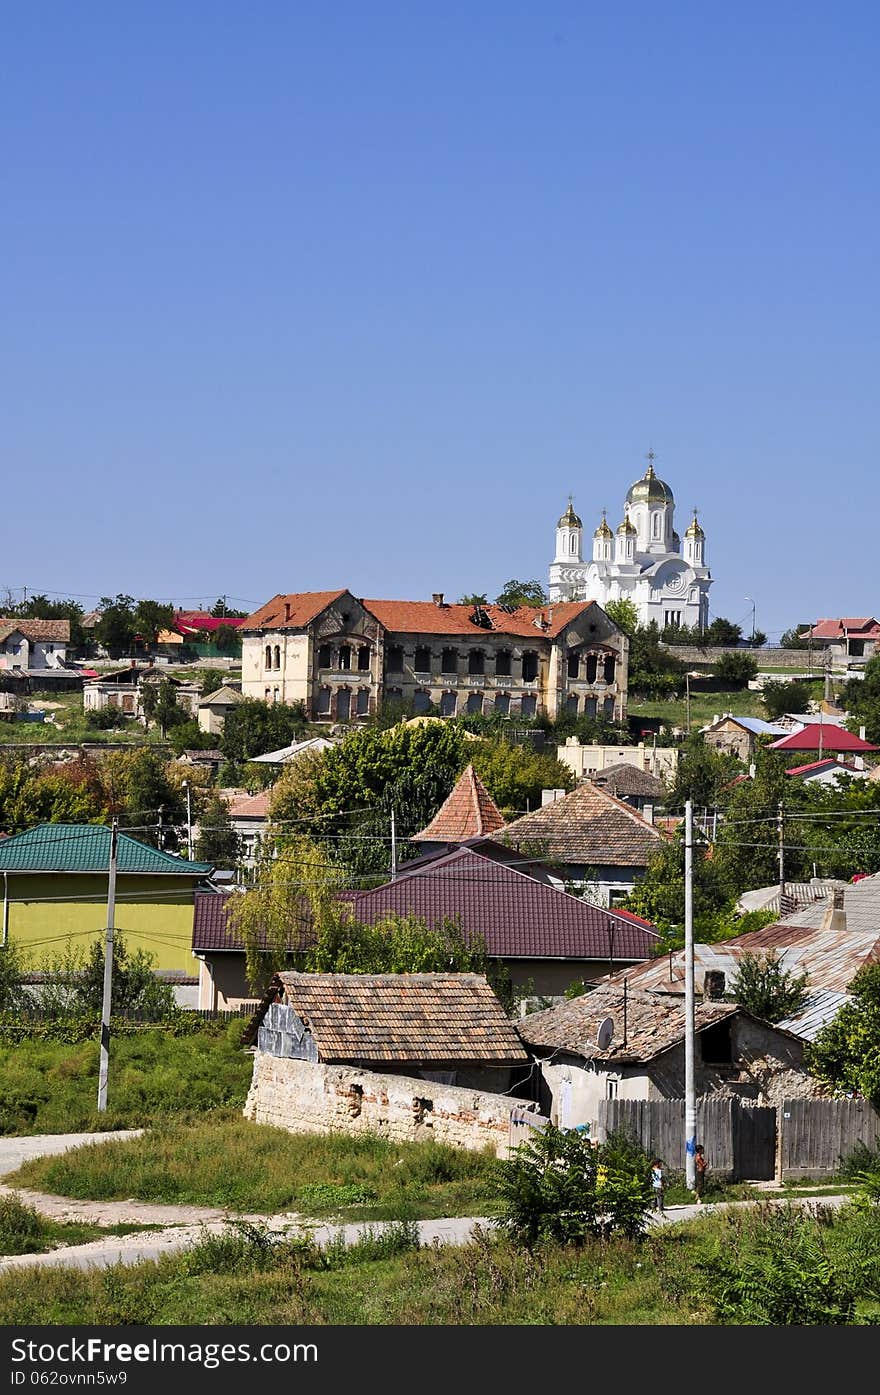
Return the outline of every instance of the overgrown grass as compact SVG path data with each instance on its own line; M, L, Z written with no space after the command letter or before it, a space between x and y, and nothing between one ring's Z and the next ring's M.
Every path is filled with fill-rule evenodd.
M643 1240L589 1241L579 1248L544 1244L531 1253L490 1232L478 1232L470 1245L414 1248L412 1229L400 1223L385 1236L368 1236L355 1247L336 1246L323 1251L311 1243L239 1223L220 1237L209 1236L188 1251L132 1266L86 1271L63 1268L10 1271L0 1276L0 1324L413 1325L875 1325L880 1317L880 1207L862 1209L852 1206L839 1213L795 1213L791 1208L748 1215L708 1216L690 1224L654 1230Z
M199 1115L218 1108L242 1107L252 1075L252 1057L237 1044L244 1023L207 1023L203 1031L179 1038L158 1030L117 1036L111 1044L107 1111L98 1115L96 1108L99 1059L98 1039L76 1045L25 1040L12 1046L0 1046L0 1134L34 1134L140 1127L170 1115Z
M104 1227L82 1223L64 1223L45 1218L15 1195L5 1195L0 1198L0 1256L12 1256L47 1251L63 1246L76 1245L107 1236L120 1235L159 1227L126 1224Z
M57 1156L29 1160L7 1181L76 1198L138 1200L225 1207L234 1211L271 1213L289 1210L315 1217L344 1213L348 1218L383 1219L399 1217L404 1206L420 1218L481 1214L489 1204L495 1157L435 1143L393 1143L372 1135L300 1135L230 1116L183 1124L172 1122L150 1129L143 1138L85 1145Z

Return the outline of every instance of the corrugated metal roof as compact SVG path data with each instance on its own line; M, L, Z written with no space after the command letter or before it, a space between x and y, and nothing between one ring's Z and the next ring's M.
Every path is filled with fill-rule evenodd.
M108 872L111 829L105 825L88 825L48 823L9 837L0 846L0 872ZM213 870L213 864L206 862L191 862L151 847L120 831L117 850L117 873L172 874L205 877Z

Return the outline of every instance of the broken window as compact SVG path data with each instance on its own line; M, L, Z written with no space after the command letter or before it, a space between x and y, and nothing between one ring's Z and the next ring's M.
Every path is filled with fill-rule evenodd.
M535 715L537 704L537 699L535 695L526 695L522 697L520 711L523 716L531 716Z
M533 651L524 651L522 661L522 677L523 681L528 682L536 680L538 676L539 666L539 657L537 653Z
M386 650L386 667L389 672L401 672L403 668L403 646L393 645Z
M584 715L589 718L596 718L597 714L597 699L594 697L589 697L585 699L584 710Z
M332 660L331 653L331 646L326 644L319 647L318 654L318 669L326 669L331 667Z
M350 670L351 664L351 648L347 645L341 645L339 651L339 655L338 666L340 671L346 671Z
M416 689L413 698L413 710L415 714L420 715L428 713L432 707L430 692L424 689Z
M569 679L576 679L579 677L580 665L580 656L576 653L570 653L568 657L567 666L567 674Z
M369 714L369 702L370 694L369 689L361 688L357 694L357 716L365 716Z
M597 675L597 656L594 654L589 654L586 659L586 681L590 684L595 684Z
M455 692L447 691L441 695L440 706L440 716L454 716L456 711L457 697Z
M505 715L509 713L510 705L510 695L506 693L497 693L495 699L494 706L496 712Z
M568 694L566 701L566 713L572 716L576 716L578 711L578 696L575 694Z
M371 651L368 645L359 646L358 653L358 671L369 671L371 660Z
M417 646L415 650L414 667L416 672L425 673L429 673L431 669L431 650L426 646Z
M485 657L483 651L479 649L471 649L468 655L468 673L472 675L482 675L485 670Z
M613 684L615 677L615 657L609 654L604 661L604 681L608 684Z
M481 713L483 708L483 697L482 693L476 692L471 692L468 696L465 710L469 713Z
M441 671L445 674L456 674L458 671L458 651L452 648L443 648L441 656Z
M497 651L495 670L497 676L509 677L511 674L511 655L509 650L502 650Z
M336 713L337 720L341 722L348 721L350 717L351 703L351 693L349 689L345 688L339 690L337 694Z
M318 715L329 716L330 712L331 698L331 689L325 686L320 688L318 692L317 707Z
M603 717L608 721L613 721L614 717L614 697L608 697L604 699L603 706Z

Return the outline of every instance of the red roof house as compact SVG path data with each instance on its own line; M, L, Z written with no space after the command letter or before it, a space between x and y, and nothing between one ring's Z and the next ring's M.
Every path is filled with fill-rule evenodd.
M798 731L776 740L769 745L768 749L784 752L823 752L867 753L879 751L879 747L835 724L818 722L808 724Z
M432 821L422 830L412 836L411 842L442 844L460 844L472 838L490 835L504 826L504 819L473 767L469 763Z

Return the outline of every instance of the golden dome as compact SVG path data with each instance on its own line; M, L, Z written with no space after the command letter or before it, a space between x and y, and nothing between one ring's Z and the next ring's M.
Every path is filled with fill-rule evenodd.
M566 511L560 518L556 527L582 528L582 521L574 511L571 497L569 497L569 503Z
M613 533L607 522L606 514L603 512L601 523L594 533L594 538L605 538L609 539L613 538Z
M627 513L616 531L620 535L636 535L637 530L635 529Z
M696 511L694 511L694 516L692 521L686 531L685 536L689 538L704 538L704 531L699 524Z
M626 504L646 502L674 504L674 497L670 486L656 476L653 465L654 455L653 451L649 451L648 456L649 464L644 476L631 486L626 497Z

